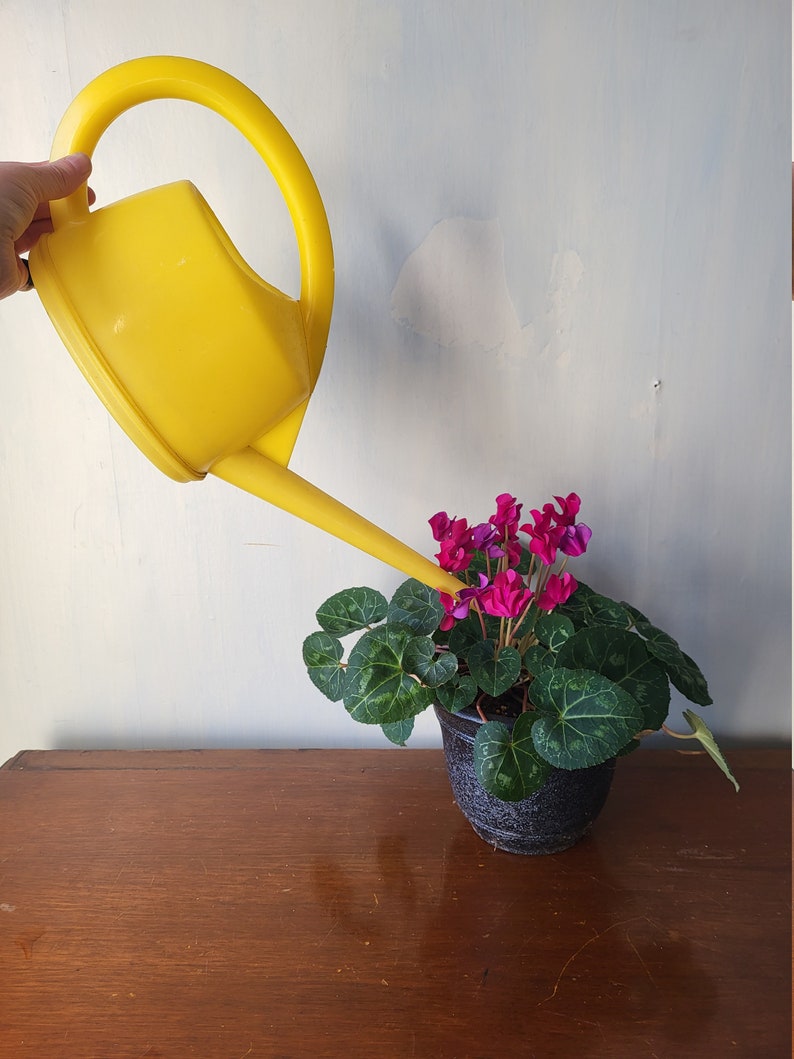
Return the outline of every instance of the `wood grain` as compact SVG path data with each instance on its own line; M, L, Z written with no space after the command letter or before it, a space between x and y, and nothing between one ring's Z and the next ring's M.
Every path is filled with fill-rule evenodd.
M790 1042L790 757L785 751L736 751L730 756L742 789L738 797L705 757L647 750L621 762L609 801L590 839L553 858L521 858L493 851L474 835L452 801L440 751L23 752L0 770L0 1056L69 1059L379 1057L490 1059L494 1056L674 1057L787 1055Z

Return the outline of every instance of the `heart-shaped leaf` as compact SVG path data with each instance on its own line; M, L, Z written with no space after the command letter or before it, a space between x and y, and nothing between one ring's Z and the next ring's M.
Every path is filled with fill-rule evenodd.
M338 639L324 632L315 632L305 639L303 646L303 657L310 679L321 692L332 701L336 702L342 699L345 681L345 671L340 664L344 649Z
M381 727L384 734L390 741L400 746L404 746L412 733L414 726L414 718L412 717L405 720L383 725Z
M485 723L477 731L474 746L474 764L477 777L487 792L505 801L519 801L540 788L545 781L550 770L549 764L539 756L534 746L531 733L534 717L529 713L523 713L516 719L512 734L504 723L497 721Z
M498 635L501 620L487 615L480 616L471 611L468 617L456 623L448 633L439 633L434 638L439 642L448 642L449 649L459 657L465 657L471 648L485 639L495 639ZM485 626L485 635L482 633Z
M693 711L687 709L683 711L683 715L692 729L694 735L726 776L733 784L738 793L739 786L720 750L713 735L703 720Z
M576 769L595 765L613 757L642 727L642 709L632 696L607 678L595 672L558 667L535 678L530 686L530 697L539 714L531 732L537 751L554 766L565 769Z
M497 697L509 689L518 678L521 667L521 657L518 651L511 647L503 647L497 657L495 641L488 639L475 644L468 652L467 659L469 670L480 688L491 697Z
M574 633L575 629L572 621L563 615L553 612L541 614L535 623L534 632L538 640L552 651L556 653L561 647Z
M635 625L640 622L644 622L648 623L648 618L640 611L625 601L621 601L620 605L624 608L629 615Z
M388 623L364 633L351 652L348 662L343 698L345 707L354 719L362 722L382 725L404 720L421 712L433 702L434 693L407 672L403 664L405 651L415 637L412 629L398 623Z
M701 706L711 705L713 701L709 694L706 679L693 659L683 652L676 641L662 630L647 622L638 622L636 627L641 636L645 638L647 648L652 655L657 658L664 668L674 686L689 700Z
M552 669L555 663L555 659L551 652L540 644L535 644L527 649L524 653L523 658L523 663L527 670L533 677L537 676L542 672Z
M564 604L558 605L553 613L567 616L573 623L576 629L588 624L590 613L588 607L588 601L597 595L589 586L582 581L578 581L578 586L576 590Z
M417 676L428 687L436 688L452 679L458 668L458 659L454 654L444 651L437 653L436 646L433 640L428 636L416 636L406 647L403 660L403 666L406 671Z
M477 684L469 674L457 675L452 681L436 688L436 697L439 703L451 713L456 713L468 706L473 702L477 694Z
M366 587L358 587L343 590L330 597L321 605L316 614L318 622L325 632L339 636L363 629L384 619L387 611L387 601L380 592Z
M658 730L668 715L670 703L670 690L666 674L652 659L643 640L629 630L598 626L580 630L562 646L557 657L557 665L571 669L584 669L596 672L608 678L629 693L643 709L643 729Z
M387 619L406 625L419 635L429 635L437 628L444 614L437 591L415 579L409 579L399 586L388 606Z
M629 628L633 623L627 611L617 602L608 597L598 594L592 594L587 600L586 606L587 610L587 616L586 620L588 625L601 625L612 626L625 629Z

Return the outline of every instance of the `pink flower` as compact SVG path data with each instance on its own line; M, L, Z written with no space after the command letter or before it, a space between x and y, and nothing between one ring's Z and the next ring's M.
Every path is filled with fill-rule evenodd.
M454 627L455 621L467 617L469 609L469 601L463 601L446 593L440 592L439 597L441 603L444 609L445 613L439 624L440 630L447 631Z
M435 556L441 568L448 572L460 572L466 570L470 564L474 552L450 537L441 543L441 549Z
M560 506L561 510L559 514L554 510L552 505L544 505L544 512L547 506L552 510L552 517L560 526L569 526L573 524L581 506L581 501L578 495L574 493L571 493L565 498L555 495L554 498Z
M492 616L513 618L519 616L528 604L532 597L532 592L526 587L522 577L512 568L497 574L489 590L481 595L481 604L486 613Z
M472 531L465 519L450 519L446 512L439 512L429 520L434 539L441 543L441 549L435 556L442 568L449 572L459 572L467 569L473 556L473 538Z
M508 560L508 566L513 567L517 566L521 560L522 550L521 544L517 536L512 535L503 543L503 548Z
M551 519L548 513L542 514L534 509L532 513L535 524L526 524L520 528L522 532L526 532L530 536L529 548L530 552L538 556L545 565L550 566L555 562L557 549L560 540L564 532L562 527L551 525Z
M451 519L446 512L438 512L429 520L434 540L440 542L447 538L453 533L455 525L466 520Z
M523 505L516 503L516 498L507 493L503 493L496 497L497 511L490 519L491 524L499 531L503 531L509 536L515 534Z
M455 621L465 619L468 615L471 603L481 596L488 585L487 577L482 573L478 575L479 586L472 586L461 589L456 598L440 591L439 598L446 614L440 621L439 628L443 631L447 631L453 627Z
M539 610L552 611L556 606L565 602L578 589L578 584L570 573L566 572L560 576L553 574L549 576L543 591L536 601Z

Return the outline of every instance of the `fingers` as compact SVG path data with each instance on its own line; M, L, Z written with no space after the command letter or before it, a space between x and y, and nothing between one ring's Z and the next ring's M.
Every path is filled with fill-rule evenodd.
M28 280L27 266L17 257L13 250L13 246L9 243L1 242L0 247L0 300L24 288Z
M86 181L93 165L86 154L72 154L51 162L33 164L10 162L0 162L0 299L30 286L30 276L27 264L17 256L30 249L41 235L52 230L49 203L53 200L63 198L78 190ZM93 193L88 191L89 204L94 200Z
M39 202L62 198L76 191L87 179L90 174L92 166L91 160L87 155L79 153L66 156L53 162L31 166L29 172L29 177L39 196Z
M33 221L45 220L50 218L50 209L49 200L39 203L34 214ZM87 191L89 205L93 205L96 200L96 194L90 186Z
M14 249L17 255L28 252L37 243L40 237L53 231L53 224L48 212L46 215L31 223L20 238L15 241L14 245Z

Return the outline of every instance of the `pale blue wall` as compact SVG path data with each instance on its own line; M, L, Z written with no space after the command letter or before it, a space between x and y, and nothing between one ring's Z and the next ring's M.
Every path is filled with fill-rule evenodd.
M326 364L295 453L292 467L424 552L433 550L425 520L439 508L484 519L503 489L536 507L554 492L580 491L594 540L578 571L603 590L629 598L677 636L708 674L715 703L707 717L720 736L782 738L790 718L790 325L789 307L790 9L786 0L540 0L417 4L409 0L252 0L227 6L203 0L23 0L0 4L0 158L46 157L56 123L75 92L105 68L133 56L171 51L215 63L250 85L285 123L309 161L326 204L336 248L337 298ZM299 650L321 599L346 584L367 583L390 593L401 576L343 544L218 482L176 486L149 465L103 411L60 344L34 294L1 304L0 470L5 498L0 526L0 760L26 746L384 745L380 734L354 725L310 686ZM296 292L296 251L284 209L255 154L220 119L185 103L140 107L113 125L97 150L93 183L100 202L184 175L198 184L252 264L269 280ZM429 716L417 726L417 746L437 742Z

